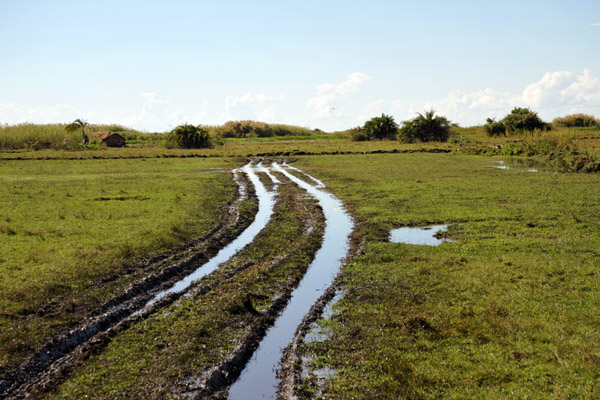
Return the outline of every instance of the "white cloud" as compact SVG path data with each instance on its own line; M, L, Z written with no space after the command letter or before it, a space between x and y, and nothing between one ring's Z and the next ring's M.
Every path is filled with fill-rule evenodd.
M31 107L24 105L12 103L0 103L0 123L13 124L26 122L37 123L66 123L78 118L87 119L90 123L99 124L110 124L115 123L145 131L164 131L169 130L179 124L187 122L195 124L201 123L207 116L208 101L202 101L197 109L191 112L186 112L182 107L173 105L168 99L160 98L156 93L146 92L141 95L144 101L141 105L122 109L117 112L106 113L95 110L87 111L72 105L61 105L42 107Z
M487 117L503 118L513 107L520 106L530 107L539 113L542 117L550 120L555 117L576 112L597 113L600 106L600 81L586 69L580 75L567 71L558 71L545 73L540 80L529 85L519 94L500 92L490 88L466 93L459 91L451 91L446 98L426 103L421 106L409 105L408 110L410 114L430 109L434 109L438 113L446 116L453 121L466 125L482 124Z
M260 93L258 95L248 92L241 96L227 96L225 103L225 108L224 119L229 120L236 120L251 119L263 121L274 121L277 114L277 105L285 100L285 96L282 94L278 96L271 96Z
M600 26L600 22L598 23L591 24L591 26Z
M64 105L28 107L14 103L0 103L0 123L9 124L15 124L28 122L33 123L43 123L64 122L71 121L80 117L80 110L71 105Z
M338 83L324 83L318 86L316 96L307 102L307 107L313 109L312 118L338 118L345 117L349 114L341 110L338 100L348 98L359 92L361 88L372 80L373 78L362 72L355 72L348 75L346 80Z

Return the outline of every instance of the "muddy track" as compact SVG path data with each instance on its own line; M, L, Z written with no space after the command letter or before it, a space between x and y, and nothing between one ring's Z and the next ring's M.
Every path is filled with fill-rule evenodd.
M221 249L234 240L244 229L250 225L251 221L240 216L239 209L241 201L249 197L256 197L253 188L245 179L234 173L234 179L238 185L237 189L238 199L224 208L222 223L201 240L196 242L169 258L159 257L145 264L142 268L158 271L144 277L129 286L118 295L109 300L83 320L74 328L53 338L17 367L5 372L0 379L0 398L16 398L35 397L61 379L68 370L89 356L92 351L96 351L105 344L110 336L139 319L144 318L156 310L176 300L181 295L175 294L163 298L150 309L145 310L134 316L133 314L140 311L156 294L196 269L216 254ZM53 304L45 308L57 306Z
M207 262L250 225L250 221L239 218L239 206L244 196L256 196L249 181L241 182L241 174L234 175L241 197L225 210L223 222L205 241L192 245L173 257L156 260L155 272L139 280L101 306L98 312L90 315L75 328L51 340L18 367L0 378L0 398L38 398L64 381L74 369L84 364L91 355L98 353L115 337L126 329L176 301L185 294L192 292L201 297L236 278L237 274L254 265L260 258L234 267L227 262L222 265L219 272L207 280L203 279L193 282L182 291L166 290ZM175 383L171 388L171 396L175 398L201 398L224 399L255 351L259 348L269 329L284 312L289 303L294 303L293 296L304 278L305 271L297 277L278 284L278 293L262 311L257 311L252 304L253 293L248 293L242 305L251 316L241 328L244 333L228 356L200 373ZM300 380L300 368L296 348L312 323L319 318L325 306L335 294L338 284L336 279L313 306L311 301L305 310L296 314L300 317L293 325L289 335L294 338L283 354L282 369L277 378L281 379L279 386L279 398L296 398ZM326 224L331 224L320 205L312 204L314 209L303 222L305 237L317 235L319 244L324 242ZM276 166L274 170L277 179L266 170L261 172L261 163L254 167L255 176L275 194L278 183L303 187L302 183ZM271 262L273 270L283 265L307 242L300 241L287 248ZM354 234L344 263L360 251L362 241ZM295 207L308 207L310 195L297 195L296 200L291 200ZM315 243L309 247L313 259L320 245ZM318 187L325 188L321 181L304 174L316 182ZM282 198L278 195L275 209L281 206ZM296 328L309 307L310 311ZM272 346L280 348L286 345Z
M213 399L227 399L227 391L231 385L239 376L247 362L251 357L265 335L266 331L273 325L280 313L286 306L291 296L292 291L297 287L302 278L303 274L294 280L281 283L279 294L274 297L266 309L260 312L254 312L254 317L243 327L244 333L233 349L222 362L215 365L196 376L189 377L175 385L171 390L171 395L176 398ZM314 205L314 211L308 212L308 216L303 222L304 239L312 235L317 235L320 239L314 245L311 258L321 245L324 226L324 218L321 207ZM303 239L299 239L295 246L288 248L270 265L269 269L274 270L285 264L293 257L295 252L307 244ZM293 207L302 207L307 211L307 198L302 195L296 195ZM214 283L208 287L201 282L196 290L204 294L220 282ZM290 181L281 176L277 176L284 184L293 185ZM237 271L227 273L227 278L232 278ZM245 268L245 265L237 268ZM280 201L277 206L281 206Z
M342 289L339 276L317 301L312 307L310 311L304 318L298 327L291 342L283 352L283 356L281 362L281 370L277 373L280 380L278 388L278 399L303 399L311 397L304 394L301 382L301 377L303 365L298 353L298 347L312 327L322 316L324 311L327 306ZM363 250L365 242L365 238L359 234L360 229L355 229L352 235L350 253L344 261L344 266L354 257L361 254Z

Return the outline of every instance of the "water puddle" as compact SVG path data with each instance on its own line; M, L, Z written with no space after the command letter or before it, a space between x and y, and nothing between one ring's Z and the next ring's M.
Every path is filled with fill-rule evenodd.
M238 379L232 386L229 392L229 399L276 399L278 382L276 374L282 355L282 351L292 340L295 332L304 317L310 310L312 306L331 284L337 275L342 265L342 259L347 256L350 246L350 237L353 227L353 221L345 211L342 202L331 194L323 190L323 183L297 169L284 164L283 166L273 163L272 169L283 174L300 187L317 199L324 212L326 223L322 247L318 251L299 285L293 292L288 305L267 333ZM293 169L307 176L315 185L310 184L289 173L286 169Z
M445 242L452 241L449 239L439 239L434 236L439 232L447 230L448 225L432 225L434 226L422 227L407 227L391 230L389 237L390 242L395 243L400 243L416 245L420 245L437 246Z
M497 161L493 167L498 169L519 171L536 173L539 172L556 172L553 168L541 162L529 159L508 159Z
M194 282L215 271L219 265L227 261L240 250L254 240L255 236L264 228L272 216L275 199L275 190L271 192L266 189L258 177L255 172L261 168L248 164L239 170L246 174L255 188L256 195L259 201L259 208L254 220L236 239L227 246L222 249L211 259L192 273L183 279L177 282L171 287L159 293L151 300L146 304L144 308L148 307L169 294L184 291ZM234 170L234 175L238 172Z

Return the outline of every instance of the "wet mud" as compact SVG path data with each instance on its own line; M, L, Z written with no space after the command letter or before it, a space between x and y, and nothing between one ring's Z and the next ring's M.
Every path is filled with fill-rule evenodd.
M150 260L141 267L147 270L159 271L145 276L129 286L118 295L107 301L96 311L92 313L72 329L51 339L17 367L3 372L0 378L0 398L18 398L37 397L57 383L68 373L69 369L81 362L92 352L102 347L114 332L127 327L137 319L143 318L154 310L139 311L159 292L168 287L205 263L233 240L250 225L252 221L241 216L239 210L241 202L250 197L255 197L254 190L246 179L234 170L233 178L237 185L237 199L223 209L223 218L220 224L207 235L176 254L169 257L163 256ZM176 300L179 296L175 295L165 299L153 308L157 309ZM42 312L61 306L56 304L45 306ZM105 281L117 280L117 277L108 277ZM136 317L131 316L137 312Z

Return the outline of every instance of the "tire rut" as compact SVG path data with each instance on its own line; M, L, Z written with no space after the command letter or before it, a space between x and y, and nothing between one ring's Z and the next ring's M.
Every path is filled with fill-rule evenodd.
M52 338L33 354L18 366L7 371L0 378L0 398L15 399L30 397L45 391L63 378L70 368L77 365L93 351L98 351L114 333L149 315L157 310L174 301L181 295L174 294L163 299L151 308L133 317L132 314L141 310L147 302L159 292L201 266L221 249L234 240L252 222L240 215L240 205L243 200L256 197L253 187L234 170L233 178L237 185L236 191L238 198L224 209L221 223L202 239L193 243L178 253L167 258L158 256L143 268L158 271L150 274L131 284L118 295L107 301L97 311L92 313L69 331ZM57 307L53 304L48 307Z

